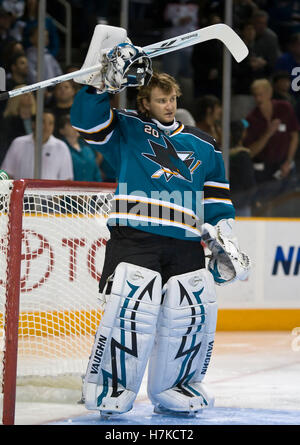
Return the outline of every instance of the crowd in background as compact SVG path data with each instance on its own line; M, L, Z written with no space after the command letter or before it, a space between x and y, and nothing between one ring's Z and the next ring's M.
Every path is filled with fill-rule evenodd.
M300 79L300 0L255 0L233 0L233 28L241 37L249 49L249 56L239 64L232 59L231 130L229 174L232 196L238 215L260 215L269 203L299 189ZM170 73L178 80L182 90L177 118L187 125L193 125L213 136L222 149L222 120L223 44L217 40L212 40L154 59L154 68ZM71 126L69 114L76 92L81 86L68 80L45 92L44 133L42 158L44 163L43 178L115 182L113 168L107 164L103 156L85 143ZM141 46L224 21L224 1L152 0L129 0L128 35L134 43ZM0 0L0 65L6 69L6 90L37 82L37 16L38 0ZM62 13L53 1L48 3L46 19L45 79L79 68L84 59L96 23L120 25L120 2L71 0L73 15L73 29L74 65L65 67L62 40L53 18ZM33 159L27 156L26 162L22 162L26 148L29 144L33 153L36 104L35 94L30 93L0 103L0 165L13 177L17 178L27 167L26 174L33 174ZM127 97L130 107L135 107L135 93L131 88ZM64 152L65 169L61 165L57 155Z
M41 166L40 179L51 179L102 182L100 181L115 181L105 170L105 162L102 170L101 165L103 159L100 153L96 152L85 142L80 138L78 132L70 125L70 112L74 97L80 85L76 84L72 81L65 81L50 89L45 90L44 104ZM2 0L0 4L0 65L5 68L6 76L6 90L11 90L37 82L38 18L38 0L15 1L11 0ZM11 98L6 102L1 102L0 109L0 160L1 168L5 170L12 179L34 178L35 131L36 115L36 98L35 93L28 93ZM51 16L47 15L45 23L45 35L44 72L39 80L58 76L78 67L67 66L59 59L61 48L61 38L55 22Z

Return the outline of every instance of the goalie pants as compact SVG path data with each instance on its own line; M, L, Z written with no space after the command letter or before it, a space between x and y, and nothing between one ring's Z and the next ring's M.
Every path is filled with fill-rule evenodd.
M103 270L99 285L99 291L102 293L108 277L113 274L118 264L124 262L147 268L160 273L162 278L162 286L173 276L179 275L201 269L205 267L205 257L203 247L199 241L190 241L177 239L148 233L130 227L118 226L111 229L111 237L106 246L106 252Z

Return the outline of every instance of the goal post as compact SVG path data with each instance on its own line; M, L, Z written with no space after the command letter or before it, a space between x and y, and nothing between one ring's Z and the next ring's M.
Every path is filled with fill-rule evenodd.
M13 424L15 416L16 390L18 383L26 387L26 381L38 381L39 387L50 379L53 386L57 380L62 388L67 387L74 378L80 388L81 377L85 372L95 332L101 318L101 313L98 303L98 284L103 265L105 248L109 235L106 222L115 188L115 184L44 180L2 180L0 184L0 371L2 424Z
M6 195L1 195L2 212L8 212L7 226L6 233L4 227L4 232L1 236L2 252L7 255L6 260L6 287L4 296L5 300L1 305L5 313L2 317L4 339L3 344L3 380L2 384L3 388L3 424L14 424L14 417L16 385L17 361L18 335L20 273L21 242L22 230L22 220L23 198L24 192L23 183L9 184L5 181L9 188L5 190ZM8 194L11 189L11 195Z

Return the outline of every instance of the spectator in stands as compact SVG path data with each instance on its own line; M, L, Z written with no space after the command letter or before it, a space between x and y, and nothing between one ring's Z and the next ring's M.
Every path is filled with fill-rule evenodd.
M13 56L9 65L9 69L6 75L6 88L8 91L12 90L16 86L22 84L28 84L28 77L29 71L28 60L25 54L18 53Z
M0 66L8 69L6 64L7 60L7 47L10 47L16 40L11 36L10 31L12 23L12 17L10 13L6 11L2 4L0 4ZM5 106L5 102L2 101L0 104L0 121L1 121L3 114Z
M131 26L134 27L134 26L138 20L143 20L148 16L150 12L153 7L153 0L131 0L129 6L129 17ZM175 4L179 4L179 2L175 0L175 1L168 2L170 1L164 2L166 3L174 5ZM180 3L184 4L186 0L184 0ZM105 17L107 18L108 15L106 11Z
M37 68L38 46L38 28L34 26L31 30L30 37L31 46L26 49L26 54L28 59L29 67L29 83L31 84L37 82ZM45 30L45 41L44 64L44 72L42 76L41 80L44 80L61 75L62 75L62 70L59 63L51 53L46 49L48 38L48 32L49 31Z
M270 81L266 79L258 79L253 82L252 87L252 92L257 106L251 111L247 117L249 124L247 135L245 139L245 145L250 148L256 172L256 180L260 183L277 179L280 179L283 187L289 186L289 182L293 180L296 173L294 160L298 145L299 138L298 134L300 127L295 113L290 103L286 101L272 99L273 91Z
M212 95L206 95L199 98L195 100L194 106L193 115L196 122L196 126L200 129L211 135L216 140L219 145L222 139L221 122L222 109L220 100L216 97Z
M289 101L295 110L296 108L297 102L295 97L291 93L291 74L285 71L276 71L272 77L273 93L273 99L284 100Z
M190 112L190 111L184 108L178 108L175 115L176 120L177 120L184 124L185 125L192 126L196 126L196 123L194 118Z
M64 116L69 115L76 91L74 87L74 83L71 79L60 83L55 86L53 93L52 103L51 108L55 116L56 122L54 133L55 137L61 137L58 129L58 125L60 117Z
M247 121L243 119L235 121L232 121L230 131L231 138L230 153L230 186L231 194L236 210L236 214L240 216L251 216L251 207L256 190L256 184L255 173L251 156L250 149L246 148L244 144L244 139L246 135L246 129L249 125Z
M21 55L19 54L25 55L25 51L23 46L22 43L15 40L12 40L4 47L2 57L3 62L3 66L8 72L11 61L16 55Z
M33 29L37 27L38 10L38 6L39 0L26 0L25 8L24 13L20 20L23 24L24 27L22 41L26 50L32 45L31 40L31 34ZM45 21L45 29L47 30L48 40L46 46L49 53L55 58L57 58L59 51L60 46L60 42L58 33L57 28L54 22L50 16L46 16Z
M269 1L268 11L270 18L270 25L274 31L277 35L279 39L281 46L285 49L289 39L292 34L300 32L300 22L299 18L300 4L299 0L279 0L275 1Z
M2 0L1 3L2 8L10 15L10 28L9 33L11 37L20 42L22 41L23 37L23 33L24 23L19 20L23 14L25 5L24 0Z
M99 167L96 160L96 155L92 148L80 137L78 132L71 126L69 114L59 117L58 126L58 130L60 134L60 138L66 143L69 148L72 157L74 176L74 180L79 181L91 181L100 182L102 180Z
M260 68L263 69L266 77L270 76L274 69L277 60L281 53L278 38L276 34L268 27L268 13L262 10L258 10L253 13L252 20L256 33L256 36L253 49L257 57L261 58L260 64L261 64Z
M233 3L233 25L235 29L241 29L242 25L247 21L250 20L254 13L255 12L259 9L258 5L253 1L251 0L235 0Z
M275 70L278 71L285 71L291 74L291 83L293 80L293 78L299 75L299 71L297 74L292 74L293 69L300 66L300 33L297 33L290 36L287 48L287 51L282 54L278 59L276 63ZM291 93L295 96L299 96L299 92L293 92L291 89Z
M12 141L17 137L33 133L32 132L32 118L36 113L36 102L33 92L13 97L8 100L0 127L0 165L3 160L8 149ZM21 87L25 85L18 85L16 88Z
M164 19L167 26L166 26L164 34L164 39L170 38L193 31L198 28L198 9L199 7L196 1L176 0L171 2L167 2L164 11ZM193 48L190 46L179 51L177 51L171 54L167 54L162 57L163 66L162 70L175 77L181 76L191 78L192 76L191 57Z
M40 179L73 180L73 168L71 155L68 146L61 140L53 136L54 124L55 117L51 111L45 110L43 114L43 141L41 157L41 170ZM1 167L8 173L10 177L14 179L33 178L34 174L35 137L35 123L33 118L33 133L31 134L15 138L11 143Z
M3 58L3 54L6 47L10 42L14 40L12 36L10 34L10 30L12 22L12 18L10 13L9 13L4 9L2 5L0 5L0 64L2 67L4 63Z
M81 66L77 64L70 64L72 65L68 65L65 69L65 74L74 72L75 71L80 70ZM75 93L79 91L79 89L81 89L83 85L82 85L78 83L73 80L69 80L72 82Z
M99 151L96 154L97 163L100 169L101 173L102 180L103 182L116 183L117 181L115 169L108 162Z
M237 120L245 118L248 113L254 106L254 102L250 87L255 78L264 77L264 68L262 69L261 58L256 55L254 51L254 45L256 34L254 26L251 22L246 22L240 25L240 35L249 50L249 54L241 63L232 63L232 88L233 92L232 99L231 116L232 120Z
M192 47L192 52L191 61L193 72L194 94L196 98L207 94L216 96L221 100L222 92L223 54L224 46L218 39L213 39ZM216 24L221 22L221 17L212 14L205 26Z
M115 19L115 13L119 17L120 3L118 2L107 0L68 0L72 8L72 23L76 32L73 33L73 42L75 42L74 48L87 49L94 31L95 26L98 24L112 24L111 21ZM140 25L136 21L133 26ZM130 30L130 32L131 39L134 36ZM131 0L128 4L130 10L131 4Z

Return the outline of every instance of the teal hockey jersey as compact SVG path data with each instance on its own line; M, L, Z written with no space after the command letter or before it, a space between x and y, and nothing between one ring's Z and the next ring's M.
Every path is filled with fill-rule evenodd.
M195 241L201 240L201 225L205 222L215 225L220 219L235 217L235 211L230 198L229 184L226 179L222 154L213 138L200 130L175 121L170 125L163 125L159 122L134 111L111 109L108 93L97 94L93 87L83 87L76 95L71 111L71 122L74 128L78 130L82 138L103 154L108 163L115 169L118 185L115 193L107 223L109 228L115 225L126 225L144 231L165 236Z

